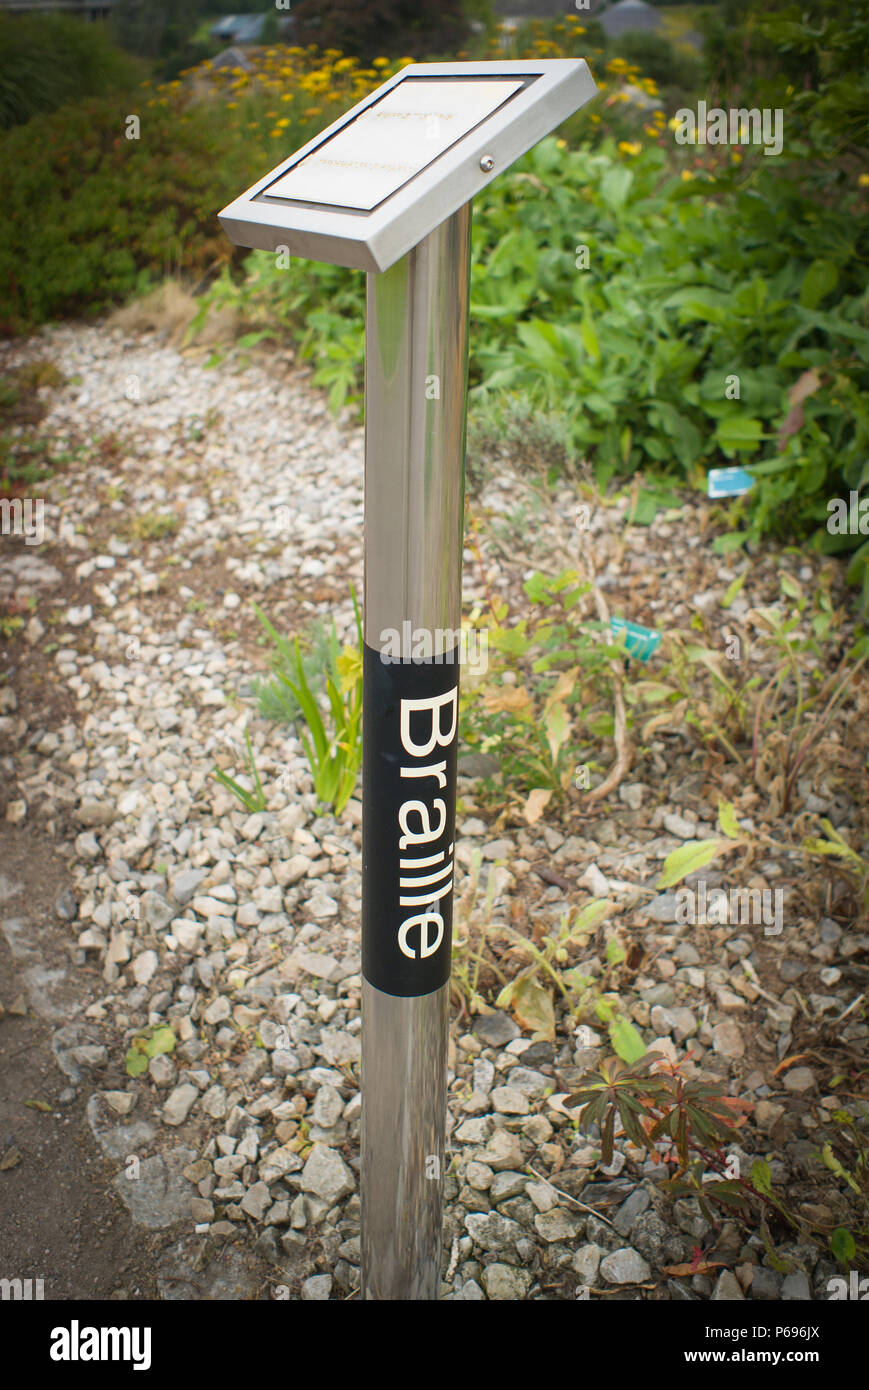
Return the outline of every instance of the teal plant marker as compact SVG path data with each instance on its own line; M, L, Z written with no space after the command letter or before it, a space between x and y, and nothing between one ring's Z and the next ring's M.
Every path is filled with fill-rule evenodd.
M661 640L661 634L645 627L619 618L612 618L610 625L613 636L617 637L623 632L627 635L625 644L627 653L643 661L647 661L656 650Z
M742 467L733 466L708 470L708 496L713 499L723 497L743 495L754 486L755 478Z

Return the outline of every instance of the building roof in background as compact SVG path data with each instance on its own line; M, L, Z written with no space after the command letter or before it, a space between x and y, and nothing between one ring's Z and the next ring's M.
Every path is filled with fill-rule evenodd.
M602 28L610 38L634 31L659 31L664 24L660 12L643 0L619 0L616 4L610 5L597 16Z

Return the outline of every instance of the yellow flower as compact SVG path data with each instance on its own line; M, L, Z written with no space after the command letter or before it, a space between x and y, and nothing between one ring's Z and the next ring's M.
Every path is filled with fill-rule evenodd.
M682 181L692 181L695 177L692 171L684 169L681 174Z
M382 57L378 57L373 60L373 66L376 68L384 68L389 66L389 59Z
M864 173L859 176L858 181L858 187L869 187L869 173Z
M567 142L561 138L556 141L557 148L563 149L567 148Z
M742 162L742 155L739 151L734 151L731 156L732 162L737 163Z
M618 150L630 155L635 155L641 153L642 145L638 142L631 142L623 141L618 144Z
M653 125L645 125L644 130L649 136L656 137L660 132L659 128Z
M226 103L226 109L228 110L237 109L239 103L234 101Z
M673 116L667 123L668 128L673 131L677 130L680 126L681 123Z

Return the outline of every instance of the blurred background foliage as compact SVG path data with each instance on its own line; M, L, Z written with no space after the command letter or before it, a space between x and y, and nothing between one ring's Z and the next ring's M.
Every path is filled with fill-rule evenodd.
M848 573L869 603L869 538L826 532L827 502L869 482L867 259L869 0L819 0L806 12L790 0L722 0L719 4L661 7L662 28L607 38L600 18L575 13L503 29L488 0L431 8L390 0L364 5L303 0L286 39L232 50L210 32L221 11L203 0L121 0L109 30L56 16L0 19L0 170L7 224L0 255L0 333L21 333L60 316L97 316L172 276L201 297L196 330L218 306L231 308L248 342L291 339L336 408L361 404L364 292L362 274L295 259L284 269L269 255L233 249L215 219L219 207L407 62L434 58L583 56L600 87L598 97L475 200L472 291L471 438L498 440L508 420L550 420L556 463L588 458L602 482L641 473L703 487L708 467L735 462L752 469L758 485L730 509L730 526L714 542L723 551L769 534L847 553ZM710 106L783 110L782 154L771 158L761 145L677 144L675 112L703 100Z

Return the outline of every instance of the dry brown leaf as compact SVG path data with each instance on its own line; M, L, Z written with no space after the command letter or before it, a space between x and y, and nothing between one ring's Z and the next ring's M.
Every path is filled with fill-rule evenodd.
M534 824L539 820L553 793L551 789L535 788L530 793L523 809L523 814L528 824Z
M710 1274L715 1270L724 1267L724 1262L701 1261L697 1263L683 1263L671 1266L662 1267L662 1272L675 1277L688 1277L698 1274Z
M517 982L511 1001L514 1017L522 1029L533 1030L534 1041L555 1041L555 1018L552 997L533 977L525 977Z
M789 397L791 404L799 404L809 396L815 393L821 385L821 376L813 369L808 369L802 373L795 384L790 388Z
M483 697L483 704L485 709L490 712L496 712L500 711L515 712L529 708L532 702L529 693L524 685L517 687L507 687L497 692L489 693Z

